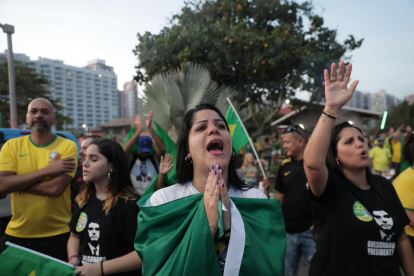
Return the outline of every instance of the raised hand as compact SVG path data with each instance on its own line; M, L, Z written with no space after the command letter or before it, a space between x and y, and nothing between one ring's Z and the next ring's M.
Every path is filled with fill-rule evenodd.
M164 175L168 174L174 165L173 163L172 165L173 156L169 154L166 154L164 159L162 155L161 158L159 169L159 173Z
M211 234L213 239L218 229L218 222L220 215L219 216L218 203L220 198L219 177L220 172L218 166L219 165L213 165L210 170L209 174L205 188L204 198L203 200L206 213Z
M148 115L148 119L146 121L146 126L147 128L151 127L152 120L152 116L153 112L152 110L150 111L149 111Z
M352 68L352 64L349 64L346 70L345 77L343 77L344 73L344 68L345 66L343 61L340 61L339 67L338 74L336 74L336 65L334 62L331 66L331 75L325 68L324 72L325 88L326 108L330 111L338 114L339 110L350 100L359 82L358 80L354 81L348 89L347 88L348 83L350 79Z

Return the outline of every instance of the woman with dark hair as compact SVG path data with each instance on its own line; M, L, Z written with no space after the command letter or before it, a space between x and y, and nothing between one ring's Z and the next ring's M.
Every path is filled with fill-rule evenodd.
M405 209L406 213L410 220L410 223L405 228L407 234L411 244L411 245L414 250L414 132L411 132L407 139L403 148L402 154L404 159L411 165L404 171L394 180L393 184L396 190L402 204Z
M226 275L238 275L246 271L255 271L262 275L274 275L283 271L284 254L286 244L283 221L278 201L270 200L259 190L245 185L238 177L235 164L236 160L228 124L219 110L210 104L201 104L190 110L185 114L177 143L177 184L156 191L144 205L145 197L140 202L141 210L135 247L143 261L143 273L150 275L194 275L199 272L203 275L217 275L221 270ZM245 260L253 260L257 257L260 261L252 261L244 267ZM261 214L266 214L266 221L260 221ZM249 215L244 215L247 208ZM151 256L158 256L157 261ZM248 276L250 272L243 273ZM278 238L281 242L275 242Z
M353 65L349 64L344 77L344 62L340 61L338 73L336 75L336 65L332 64L330 78L327 69L324 73L326 105L304 153L304 165L307 178L313 195L320 206L320 215L317 233L317 250L311 262L310 275L400 275L400 264L407 275L414 275L414 255L404 229L409 222L406 214L391 183L383 177L372 175L369 170L368 149L361 130L345 122L334 127L340 110L350 99L359 81L354 81L348 90L347 86Z
M85 183L81 188L79 194L76 198L76 202L70 226L71 234L67 245L68 255L68 262L75 266L82 265L75 270L76 275L139 275L142 263L134 248L134 238L136 233L139 208L136 204L139 198L133 187L130 179L128 167L123 149L117 142L107 139L99 139L92 142L86 151L83 166L83 179Z

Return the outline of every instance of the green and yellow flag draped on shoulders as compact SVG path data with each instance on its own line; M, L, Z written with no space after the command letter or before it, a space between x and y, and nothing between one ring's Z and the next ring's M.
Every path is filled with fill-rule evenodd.
M74 276L75 268L69 264L51 257L32 250L9 243L7 243L8 247L0 256L0 275L9 276L57 276L55 275L64 276Z
M203 201L203 194L197 194L178 199L159 206L150 206L149 201L150 195L142 198L138 203L141 209L138 218L138 228L135 240L135 248L143 262L142 275L178 275L217 276L221 275L213 241L208 224ZM237 275L284 275L284 269L286 245L286 236L284 223L279 201L275 200L242 198L231 198L231 212L232 220L230 244L228 249L224 275L228 276Z

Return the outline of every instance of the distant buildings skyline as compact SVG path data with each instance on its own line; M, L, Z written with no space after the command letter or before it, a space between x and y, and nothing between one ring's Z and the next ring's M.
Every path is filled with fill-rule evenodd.
M14 53L14 60L22 62L35 69L40 74L46 77L51 83L50 89L51 98L60 102L63 114L73 119L73 123L64 125L65 128L74 129L79 133L86 132L86 128L81 127L85 124L89 130L90 129L115 119L118 117L118 100L117 77L114 72L113 67L106 65L104 60L98 59L89 61L86 66L82 68L68 65L61 60L55 60L39 57L38 60L31 60L29 56L22 54ZM0 57L7 59L7 50L4 53L0 53Z

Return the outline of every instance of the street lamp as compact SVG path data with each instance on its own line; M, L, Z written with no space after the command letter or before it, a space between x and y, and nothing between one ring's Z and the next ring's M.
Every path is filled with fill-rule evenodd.
M82 124L82 127L86 129L86 134L88 134L88 126L86 124Z
M11 128L13 129L17 129L17 116L16 97L15 80L14 63L12 47L12 40L11 36L14 32L14 26L9 25L7 24L3 24L5 25L0 24L0 28L2 28L4 33L7 33L8 49L8 61L9 83L9 92L10 110L10 114Z

